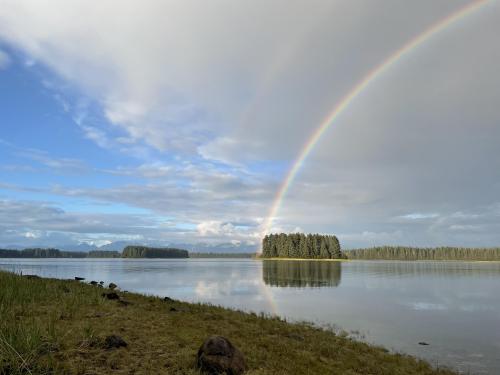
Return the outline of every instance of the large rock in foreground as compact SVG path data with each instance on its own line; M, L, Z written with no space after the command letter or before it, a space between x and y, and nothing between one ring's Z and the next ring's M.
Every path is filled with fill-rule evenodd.
M227 339L221 336L211 336L203 343L198 352L198 357L197 362L200 369L211 374L219 374L236 375L243 374L246 368L245 360L243 354Z

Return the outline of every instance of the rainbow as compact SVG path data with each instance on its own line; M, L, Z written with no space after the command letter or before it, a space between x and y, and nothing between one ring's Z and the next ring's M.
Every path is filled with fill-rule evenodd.
M271 208L267 217L263 223L262 236L270 232L272 224L289 189L308 156L328 129L349 105L378 77L399 61L406 55L421 45L430 38L451 25L462 19L488 2L488 0L475 0L435 23L394 52L381 63L368 73L334 106L332 110L320 124L312 134L304 146L290 169L276 194Z

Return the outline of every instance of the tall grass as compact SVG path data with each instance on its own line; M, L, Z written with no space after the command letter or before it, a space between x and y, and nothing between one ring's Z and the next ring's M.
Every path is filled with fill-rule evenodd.
M62 318L71 318L83 304L98 304L102 302L97 289L94 293L82 290L82 285L75 282L68 282L66 286L55 280L44 280L44 282L0 271L0 374L41 374L51 372L50 363L40 363L39 357L58 346L58 334L55 322Z

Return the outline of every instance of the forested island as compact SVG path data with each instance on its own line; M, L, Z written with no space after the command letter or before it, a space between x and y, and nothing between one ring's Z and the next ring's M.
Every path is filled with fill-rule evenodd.
M274 234L266 235L262 242L262 258L291 258L314 259L340 259L344 258L337 236L331 235L295 233L289 234L282 233L280 234Z
M361 260L394 260L413 261L417 260L456 261L500 261L500 248L483 248L449 247L422 248L405 246L384 246L360 249L346 250L342 251L338 238L334 235L294 233L290 234L281 233L266 235L262 242L262 258L303 259L338 259Z
M376 247L365 249L359 249L344 251L348 259L383 260L402 260L406 261L425 260L438 260L442 261L446 260L479 261L500 261L500 248L470 248L448 247L424 248L394 246L386 246L382 247Z

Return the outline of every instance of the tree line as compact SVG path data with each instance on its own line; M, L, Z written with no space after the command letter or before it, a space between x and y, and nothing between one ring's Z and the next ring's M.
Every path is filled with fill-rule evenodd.
M228 253L206 252L193 252L189 251L189 257L192 258L252 258L256 256L256 254L254 253Z
M115 251L110 251L96 250L88 252L81 252L65 251L54 248L29 248L22 250L4 249L0 249L0 258L121 258L119 257L128 258L185 258L189 257L188 251L186 250L171 248L152 248L141 246L127 246L122 253Z
M336 236L331 235L295 233L289 234L282 233L280 234L271 234L264 237L262 243L262 257L267 258L294 258L317 259L334 259L343 258L340 244Z
M489 261L500 260L500 248L475 248L447 247L425 248L394 246L383 246L364 249L349 250L344 252L348 259L364 259L368 260L372 259L389 260L473 260Z
M58 249L52 248L29 248L21 250L0 249L0 258L83 258L87 257L87 253L83 252L62 251Z
M123 255L120 252L116 251L93 250L92 250L88 252L87 257L90 258L119 258Z
M124 258L189 258L189 254L187 250L180 249L174 248L155 248L143 246L128 246L123 249L122 256Z

